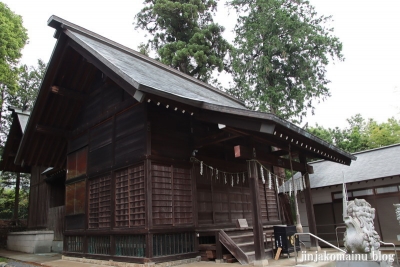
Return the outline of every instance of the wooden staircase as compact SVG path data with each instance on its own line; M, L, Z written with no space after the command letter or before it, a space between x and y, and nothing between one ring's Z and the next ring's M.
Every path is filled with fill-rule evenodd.
M252 229L248 229L244 230L239 230L229 231L219 230L219 240L234 257L242 264L249 264L255 261L255 257L254 238ZM267 260L273 256L272 240L267 237L265 244L264 248ZM265 231L264 236L265 238L265 235L269 236L271 231Z

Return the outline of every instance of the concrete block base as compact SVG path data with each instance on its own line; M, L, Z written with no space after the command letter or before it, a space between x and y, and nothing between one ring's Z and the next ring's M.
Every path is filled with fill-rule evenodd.
M12 232L8 234L7 241L7 249L9 250L18 251L37 254L38 253L47 253L51 252L52 242L54 238L54 231L27 231L25 232Z
M52 241L51 250L52 252L61 253L63 252L63 241Z

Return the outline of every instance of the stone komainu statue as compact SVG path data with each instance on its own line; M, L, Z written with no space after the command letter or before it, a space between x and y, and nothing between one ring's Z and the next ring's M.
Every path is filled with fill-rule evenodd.
M379 249L380 245L380 238L374 227L375 210L365 199L355 199L355 200L347 202L347 216L343 218L346 225L346 230L344 238L344 244L346 249L348 253L370 253Z

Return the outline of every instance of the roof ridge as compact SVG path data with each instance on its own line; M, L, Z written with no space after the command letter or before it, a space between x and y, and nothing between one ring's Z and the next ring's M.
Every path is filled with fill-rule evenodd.
M393 144L389 145L376 148L360 151L352 153L354 156L354 154L358 154L372 152L378 150L384 149L397 146L400 146L400 143L395 143L397 144Z
M196 83L201 86L206 87L214 92L226 97L235 102L244 106L245 108L245 103L221 90L195 78L177 70L158 61L142 54L135 50L107 38L101 35L86 29L78 25L72 23L57 16L53 15L48 19L48 26L55 28L57 31L61 29L68 29L77 32L81 33L90 38L95 38L100 41L117 49L123 52L128 53L133 56L141 59L155 66L160 67L169 72L178 75L183 78L192 82Z

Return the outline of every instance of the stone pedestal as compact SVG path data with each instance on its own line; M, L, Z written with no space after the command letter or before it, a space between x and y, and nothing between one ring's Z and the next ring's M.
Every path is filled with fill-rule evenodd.
M51 252L52 243L54 238L54 231L28 231L24 232L12 232L8 234L7 241L7 250L19 251L29 253L47 253Z

